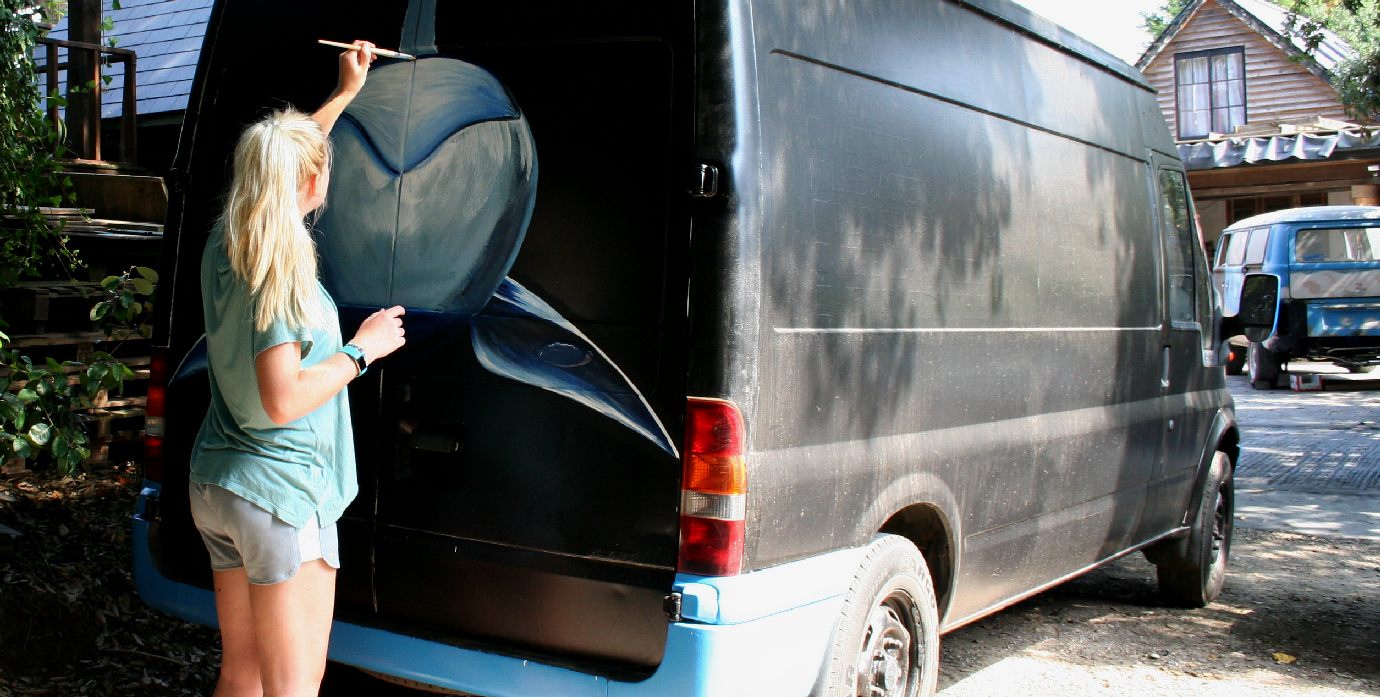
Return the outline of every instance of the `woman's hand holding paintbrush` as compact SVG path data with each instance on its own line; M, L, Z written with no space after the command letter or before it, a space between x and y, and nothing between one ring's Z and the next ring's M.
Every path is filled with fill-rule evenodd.
M351 44L343 44L336 42L332 44L349 48L339 56L339 75L336 89L312 116L328 135L335 122L348 104L363 87L367 78L369 67L380 53L370 41L357 40Z
M372 43L364 42L368 44L373 54L377 56L389 58L396 58L408 60L416 60L415 56L400 52L375 47ZM344 48L353 51L358 51L362 50L358 42L352 44L322 39L319 39L317 43L329 46Z

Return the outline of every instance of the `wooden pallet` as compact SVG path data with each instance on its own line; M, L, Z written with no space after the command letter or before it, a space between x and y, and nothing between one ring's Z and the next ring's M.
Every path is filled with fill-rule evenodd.
M121 401L121 406L90 410L88 417L89 429L88 434L91 454L84 462L88 464L99 465L136 457L141 449L144 436L145 414L144 398L135 398ZM120 457L121 452L129 454Z
M60 228L66 232L157 235L161 236L165 227L160 223L142 221L92 217L97 211L91 208L57 207L40 207L39 211L49 226L55 229ZM19 220L15 215L4 215L0 222Z
M98 282L70 281L31 281L18 283L0 292L0 305L3 309L3 317L9 325L8 334L41 334L57 332L66 333L91 329L93 325L90 316L91 308L107 295Z

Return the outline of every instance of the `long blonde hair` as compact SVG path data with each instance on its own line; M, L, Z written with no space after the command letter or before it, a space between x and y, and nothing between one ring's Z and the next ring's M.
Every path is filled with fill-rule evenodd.
M275 112L246 128L235 149L233 177L222 218L227 252L232 271L248 282L254 302L254 324L259 331L266 330L276 318L284 318L293 327L326 326L328 320L316 288L318 267L316 248L299 209L299 199L309 180L330 166L331 144L319 124L303 113L289 108Z

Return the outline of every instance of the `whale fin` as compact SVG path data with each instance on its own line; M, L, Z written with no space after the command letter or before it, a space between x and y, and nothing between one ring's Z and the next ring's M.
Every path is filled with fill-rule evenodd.
M645 399L618 366L576 327L540 298L510 278L505 278L487 305L472 318L472 342L476 357L486 369L498 375L554 392L595 410L640 434L674 457L679 455L666 430Z

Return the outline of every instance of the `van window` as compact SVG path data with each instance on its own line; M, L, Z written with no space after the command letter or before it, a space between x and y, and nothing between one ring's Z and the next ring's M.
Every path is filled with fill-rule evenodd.
M1170 317L1171 322L1196 322L1195 294L1196 280L1195 256L1197 252L1197 239L1192 224L1187 188L1181 173L1164 169L1160 174L1162 216L1165 241Z
M1203 249L1194 249L1193 257L1195 272L1195 290L1197 302L1196 310L1200 327L1207 323L1209 327L1212 320L1214 307L1217 301L1214 295L1212 286L1209 281L1212 277L1208 265L1208 259ZM1205 350L1211 351L1215 342L1211 331L1203 331L1200 335Z
M1225 265L1228 251L1231 241L1235 235L1230 233L1224 233L1217 243L1214 267L1221 267Z
M1244 262L1246 264L1261 264L1264 262L1269 236L1269 227L1263 227L1251 230L1247 246Z
M1231 239L1225 254L1223 265L1232 266L1238 266L1242 264L1244 260L1248 235L1246 232L1238 232L1231 235Z
M1318 229L1305 229L1297 231L1295 249L1296 261L1302 262L1369 261L1380 261L1380 227L1366 228Z

